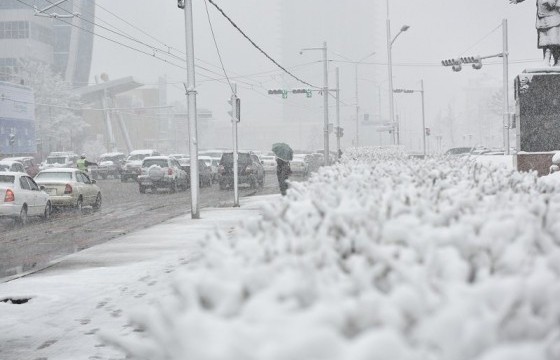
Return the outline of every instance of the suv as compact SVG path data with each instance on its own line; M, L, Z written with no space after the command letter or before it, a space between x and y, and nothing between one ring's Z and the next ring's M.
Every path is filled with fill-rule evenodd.
M77 154L69 152L51 152L44 162L41 165L39 169L40 170L52 168L75 168L79 157Z
M149 188L154 192L159 188L163 187L168 188L172 192L176 192L178 188L186 190L188 186L188 180L187 175L176 159L166 156L154 156L143 158L141 169L141 175L138 176L139 189L140 193L145 193L146 189Z
M264 169L258 156L252 153L246 152L238 152L238 180L239 184L249 184L251 188L262 187L264 186L265 174ZM233 152L227 152L222 155L218 170L218 180L221 191L227 188L232 188L234 183L233 174Z
M100 155L100 156L97 162L97 166L94 165L89 167L89 169L93 178L96 179L100 177L105 180L109 175L116 179L120 176L122 167L126 158L125 154L118 152L113 153L107 153Z
M160 155L158 151L152 150L133 150L130 154L122 168L121 175L121 181L125 182L129 179L137 180L139 174L142 166L142 161L147 157Z

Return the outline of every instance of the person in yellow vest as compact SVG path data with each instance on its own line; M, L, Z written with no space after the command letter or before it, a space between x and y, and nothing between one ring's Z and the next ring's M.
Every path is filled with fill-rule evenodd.
M92 165L97 166L98 164L96 163L87 161L86 158L85 154L82 154L80 158L77 162L77 168L82 171L87 172L89 166Z

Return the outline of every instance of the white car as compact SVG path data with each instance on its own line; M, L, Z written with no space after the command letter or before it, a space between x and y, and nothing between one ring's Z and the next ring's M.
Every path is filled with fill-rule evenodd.
M91 206L95 212L101 209L102 201L102 197L100 189L96 184L96 180L91 180L88 175L79 169L61 168L54 168L40 171L35 178L36 183L43 187L45 192L50 195L50 200L53 207L65 207L74 208L78 213L82 211L83 206Z
M277 165L276 161L275 156L270 156L264 155L266 156L261 156L262 165L263 165L265 171L268 172L275 172L276 170Z
M307 176L309 172L309 165L305 160L305 156L307 156L303 154L301 155L294 155L292 160L290 163L290 167L293 175L298 176Z
M9 160L1 160L0 163L0 172L4 171L26 173L23 163L19 161Z
M15 219L19 224L26 225L29 216L39 216L46 220L50 218L52 208L50 199L48 194L41 190L38 184L29 176L25 173L17 172L0 172L0 217L9 217Z

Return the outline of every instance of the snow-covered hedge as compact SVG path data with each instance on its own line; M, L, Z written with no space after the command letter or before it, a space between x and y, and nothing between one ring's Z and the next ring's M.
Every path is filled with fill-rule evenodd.
M135 359L198 360L422 360L560 360L560 198L557 178L537 179L536 174L523 174L502 168L484 167L467 158L410 159L401 154L372 149L349 151L341 163L321 170L306 183L293 183L287 196L265 207L262 220L247 223L237 236L215 235L203 242L201 258L188 266L174 284L173 295L134 320L145 329L135 338L116 339L117 344Z

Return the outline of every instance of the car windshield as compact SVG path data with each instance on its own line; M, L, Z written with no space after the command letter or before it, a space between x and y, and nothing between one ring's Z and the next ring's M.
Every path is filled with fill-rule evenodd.
M101 156L99 160L102 161L119 161L120 159L120 157L118 156Z
M0 175L0 184L9 185L13 185L15 180L15 176L13 175Z
M72 180L72 173L68 172L40 172L35 178L35 180L43 181L46 180L56 180L65 181Z
M156 165L160 167L167 167L168 165L168 161L165 159L147 159L143 161L142 167L150 167L154 165Z
M67 158L65 157L49 157L46 159L46 163L49 164L65 164Z
M134 154L136 155L132 155L126 160L129 161L134 161L143 160L143 159L148 156L145 154Z
M224 153L220 162L222 164L232 164L233 162L233 153ZM246 153L239 153L238 156L238 162L241 163L247 163L251 162L250 155Z
M453 148L449 149L446 153L448 155L453 155L469 153L473 150L473 148L467 147L460 147L456 148Z

